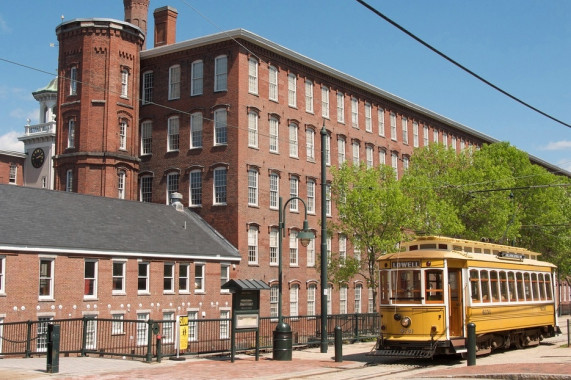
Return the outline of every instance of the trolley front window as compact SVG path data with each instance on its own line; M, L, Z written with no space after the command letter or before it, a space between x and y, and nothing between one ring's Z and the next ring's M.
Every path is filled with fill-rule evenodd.
M391 300L395 303L421 303L422 299L421 294L421 270L400 270L398 271L393 271L391 277L391 283L392 295Z
M444 298L443 293L443 270L426 270L425 273L425 286L426 296L425 298L427 302L442 302Z

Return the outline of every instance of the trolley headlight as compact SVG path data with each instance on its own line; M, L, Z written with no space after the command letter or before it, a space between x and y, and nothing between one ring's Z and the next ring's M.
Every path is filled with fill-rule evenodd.
M408 317L403 317L400 322L401 324L404 328L408 328L411 324L411 319Z

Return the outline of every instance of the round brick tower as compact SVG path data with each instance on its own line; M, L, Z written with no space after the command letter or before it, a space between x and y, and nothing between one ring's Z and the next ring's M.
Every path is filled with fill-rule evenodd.
M59 75L58 92L56 154L54 158L55 189L94 195L137 200L137 176L139 169L139 91L140 51L144 45L145 35L142 29L130 23L111 19L92 18L88 19L76 19L60 24L56 29L59 45ZM146 26L146 21L142 22L142 7L138 5L149 1L125 1L126 17L128 2L131 16L136 13L140 24Z

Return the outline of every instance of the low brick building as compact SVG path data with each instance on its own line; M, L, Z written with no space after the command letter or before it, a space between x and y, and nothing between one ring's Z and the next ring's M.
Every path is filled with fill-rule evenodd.
M194 318L213 318L228 317L231 306L231 295L220 286L235 275L236 264L240 262L239 252L200 217L182 207L152 204L0 184L0 322L78 318L85 316L127 319L173 319L177 315L189 315Z

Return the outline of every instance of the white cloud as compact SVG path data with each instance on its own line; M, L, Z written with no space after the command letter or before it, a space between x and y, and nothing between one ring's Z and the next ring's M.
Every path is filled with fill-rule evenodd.
M11 131L3 135L0 135L0 150L9 151L20 152L24 152L24 146L23 142L18 141L17 137L22 134L14 131Z
M571 140L560 140L562 141L550 142L545 146L541 148L543 149L541 150L547 150L551 151L558 150L562 150L571 149Z
M12 30L4 19L2 15L0 15L0 32L4 34L8 34L12 32Z
M557 162L556 165L570 172L571 172L571 159L562 159Z

